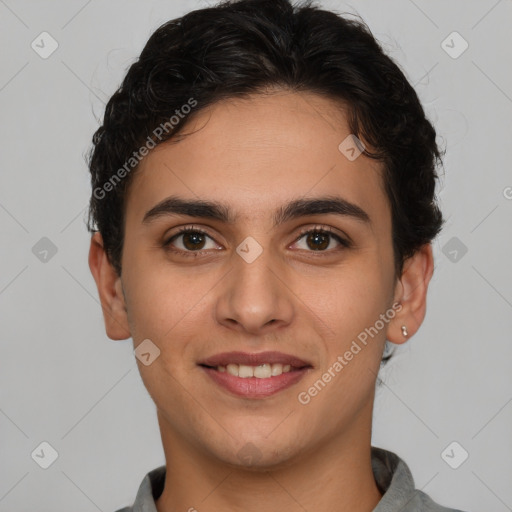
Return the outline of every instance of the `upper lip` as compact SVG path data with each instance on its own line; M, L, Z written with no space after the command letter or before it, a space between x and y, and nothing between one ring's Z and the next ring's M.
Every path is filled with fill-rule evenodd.
M249 353L237 351L238 352L226 352L217 354L201 361L197 364L210 367L225 366L232 364L255 366L261 365L266 363L271 364L279 363L285 365L289 365L296 368L311 367L309 363L295 356L275 351L269 351L257 353Z

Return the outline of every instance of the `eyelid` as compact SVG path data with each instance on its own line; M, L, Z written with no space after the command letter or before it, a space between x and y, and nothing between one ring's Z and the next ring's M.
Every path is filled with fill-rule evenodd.
M352 247L353 242L347 235L338 233L335 229L330 226L317 225L311 227L303 228L300 233L298 237L294 240L294 244L298 242L305 235L318 232L324 234L326 233L335 239L336 239L339 244L345 248L349 248ZM323 253L325 254L333 252L333 250L329 250L325 251L307 251L310 252L319 254Z
M165 247L170 244L173 240L179 236L190 232L203 234L219 245L215 238L211 235L204 229L194 225L186 225L178 228L178 230L169 236L165 235L162 244ZM202 251L185 251L190 252L200 253Z
M312 232L316 232L327 233L338 238L343 239L348 243L350 242L350 238L342 232L339 232L334 228L330 226L317 224L312 227L308 227L301 229L299 236L294 240L296 241L301 238L304 234L308 234Z

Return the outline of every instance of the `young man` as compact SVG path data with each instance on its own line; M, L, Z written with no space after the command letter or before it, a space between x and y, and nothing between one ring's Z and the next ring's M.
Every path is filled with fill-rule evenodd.
M107 106L103 125L96 132L89 165L92 175L90 267L98 287L108 336L116 341L132 337L141 377L156 406L167 464L146 474L131 511L349 511L368 512L447 511L415 488L408 466L393 453L370 446L375 385L387 341L400 345L416 333L425 316L427 288L433 271L432 242L444 222L435 201L436 164L441 160L434 131L404 74L382 51L365 25L310 6L294 7L286 0L243 0L193 12L163 25L154 33Z

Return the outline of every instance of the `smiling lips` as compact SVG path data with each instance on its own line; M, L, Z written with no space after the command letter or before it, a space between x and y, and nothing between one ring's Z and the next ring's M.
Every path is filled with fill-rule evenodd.
M247 398L263 398L274 394L298 382L312 366L308 363L296 357L278 352L265 352L254 354L239 352L229 352L215 355L199 363L209 377L215 382L235 395Z

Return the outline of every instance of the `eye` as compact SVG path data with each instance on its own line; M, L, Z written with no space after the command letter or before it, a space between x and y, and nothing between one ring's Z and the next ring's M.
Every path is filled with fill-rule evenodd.
M163 247L175 253L179 253L185 255L195 256L212 249L219 249L219 247L212 238L202 229L191 226L181 228L163 243ZM331 228L316 227L308 230L303 230L294 243L299 245L299 249L311 252L333 252L336 247L336 242L340 246L347 248L351 246L350 242L339 235L333 233ZM300 243L306 244L300 247Z
M163 244L164 248L170 248L173 252L190 253L195 253L210 249L217 249L219 247L207 233L201 229L189 226L181 228L178 232L168 239ZM208 246L208 238L210 241L210 246Z
M295 240L295 245L304 238L305 246L299 248L301 249L318 252L331 252L326 249L333 249L333 241L346 248L347 248L351 245L349 241L332 232L331 228L320 228L316 227L313 229L302 231L299 237Z

